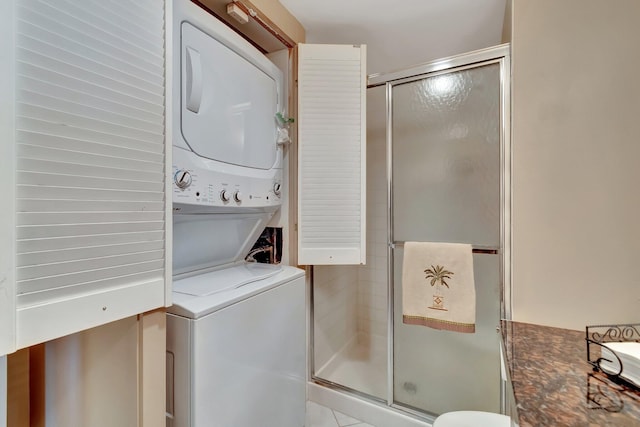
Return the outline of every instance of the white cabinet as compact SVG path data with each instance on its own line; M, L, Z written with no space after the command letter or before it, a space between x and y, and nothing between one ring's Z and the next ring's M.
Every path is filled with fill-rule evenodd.
M0 355L12 352L15 348L15 220L15 189L14 185L15 155L15 146L13 142L14 128L14 60L13 56L14 36L14 6L13 1L1 1L0 6L0 54L3 59L0 63L0 182L2 186L0 192L1 201L0 206Z
M366 175L366 47L351 45L319 45L299 44L298 50L298 263L302 265L317 264L364 264L366 259L365 247Z
M11 0L0 5L1 51L4 60L0 70L0 121L2 176L4 183L0 231L0 281L0 314L0 354L90 328L168 304L166 288L170 279L167 238L171 197L166 198L170 163L165 148L165 12L163 0L122 1L110 3L73 1L37 2Z

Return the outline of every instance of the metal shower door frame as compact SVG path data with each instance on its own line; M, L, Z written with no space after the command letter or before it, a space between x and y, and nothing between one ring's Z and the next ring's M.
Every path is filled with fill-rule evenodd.
M511 71L509 43L498 46L438 60L399 71L369 76L368 88L386 85L386 126L387 160L387 260L388 264L387 291L388 302L387 313L388 338L387 347L387 405L393 408L408 412L421 418L425 417L424 413L394 402L394 254L395 242L393 232L393 134L392 130L393 108L393 86L448 73L475 68L492 64L499 64L500 68L500 200L500 246L499 250L501 271L501 319L511 319L512 296L511 287L512 270L511 243L511 222L512 200L511 173L511 119L510 84ZM504 401L504 392L501 386L501 407Z

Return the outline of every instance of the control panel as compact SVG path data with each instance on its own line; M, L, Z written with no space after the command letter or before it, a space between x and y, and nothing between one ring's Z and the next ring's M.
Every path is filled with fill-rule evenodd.
M245 168L214 161L200 157L189 151L174 147L173 154L173 202L193 205L217 207L261 207L278 206L282 204L282 169L274 168L267 170Z

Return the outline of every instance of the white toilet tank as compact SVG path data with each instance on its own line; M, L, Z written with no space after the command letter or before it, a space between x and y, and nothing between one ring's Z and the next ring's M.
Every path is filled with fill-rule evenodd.
M432 427L511 427L511 420L508 416L500 414L478 411L456 411L443 414L436 419Z

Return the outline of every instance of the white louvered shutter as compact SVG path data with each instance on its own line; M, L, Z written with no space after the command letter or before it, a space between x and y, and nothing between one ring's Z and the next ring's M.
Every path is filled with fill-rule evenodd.
M15 193L14 177L15 173L14 115L14 64L14 6L12 1L0 1L0 59L0 115L0 267L0 356L15 351L15 345ZM4 396L4 389L0 389L0 396ZM0 421L0 426L4 426L4 422Z
M170 203L166 197L165 98L164 2L160 0L83 1L79 0L15 0L15 252L17 347L21 348L166 305L166 283L170 278L167 262L167 209Z
M349 45L313 45L303 44L298 46L298 143L299 147L298 180L298 263L302 265L343 264L364 264L366 257L365 251L366 163L366 110L365 96L366 86L366 47Z

